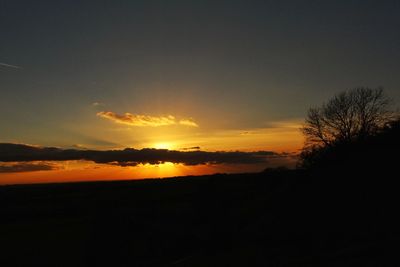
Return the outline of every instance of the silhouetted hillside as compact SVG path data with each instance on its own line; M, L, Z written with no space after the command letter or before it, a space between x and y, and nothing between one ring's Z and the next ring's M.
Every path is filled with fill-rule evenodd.
M384 193L372 187L365 192L360 185L360 191L346 190L347 183L333 184L334 177L300 171L279 171L266 174L219 175L143 181L14 186L0 187L1 202L0 209L2 216L0 232L4 253L0 260L1 266L99 266L308 266L387 266L395 260L397 254L390 242L398 239L398 222L395 218L397 204L387 202ZM377 178L375 186L381 184L383 180ZM323 178L331 182L320 183Z

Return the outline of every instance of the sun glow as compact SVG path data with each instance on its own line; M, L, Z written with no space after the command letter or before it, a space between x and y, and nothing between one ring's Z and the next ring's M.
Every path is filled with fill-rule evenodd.
M153 148L160 149L166 149L170 150L174 149L174 148L173 144L166 142L161 142L159 143L155 143L153 146Z

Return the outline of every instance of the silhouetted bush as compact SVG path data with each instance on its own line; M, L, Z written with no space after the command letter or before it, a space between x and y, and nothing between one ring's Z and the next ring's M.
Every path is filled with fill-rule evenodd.
M306 168L322 169L328 167L341 167L349 169L357 169L360 173L362 170L379 169L383 171L386 169L395 167L398 150L400 148L399 144L400 130L400 120L394 120L396 121L389 122L373 135L368 136L363 139L358 139L346 142L337 142L329 146L315 147L303 150L301 154L301 167Z

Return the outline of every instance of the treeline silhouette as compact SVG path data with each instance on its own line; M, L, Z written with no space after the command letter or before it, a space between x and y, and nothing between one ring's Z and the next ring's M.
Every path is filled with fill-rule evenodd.
M388 123L384 126L376 133L370 136L366 136L362 139L357 139L346 142L338 142L330 146L319 147L308 150L302 152L300 167L308 169L332 170L334 168L344 172L353 170L360 173L374 169L384 173L398 168L398 151L400 139L400 120L395 120Z

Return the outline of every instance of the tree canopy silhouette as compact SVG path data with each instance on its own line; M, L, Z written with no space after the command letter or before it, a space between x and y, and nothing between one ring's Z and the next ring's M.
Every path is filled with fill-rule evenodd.
M396 119L396 113L391 108L391 99L384 94L383 88L379 87L374 89L365 87L359 87L338 94L319 107L314 107L309 109L302 131L306 140L301 156L303 166L312 165L323 155L332 150L333 147L344 146L347 144L362 141L374 136Z
M309 109L302 131L306 138L306 145L311 146L329 146L339 142L347 142L361 139L373 135L388 123L394 119L394 113L390 108L390 104L391 100L385 95L382 88L373 89L364 87L359 87L336 95L326 103L319 107Z

